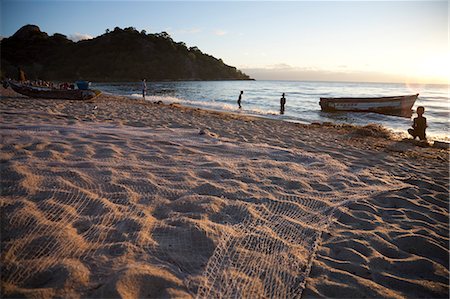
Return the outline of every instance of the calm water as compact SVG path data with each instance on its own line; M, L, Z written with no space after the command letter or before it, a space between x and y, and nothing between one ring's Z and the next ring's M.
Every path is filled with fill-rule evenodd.
M425 106L426 111L424 116L427 117L429 127L427 131L428 136L434 139L443 139L450 140L449 127L450 105L449 107L448 85L418 85L371 83L320 82L272 81L198 81L194 82L147 82L149 101L161 100L166 103L175 103L212 110L229 111L288 121L301 122L324 122L345 123L363 125L371 123L376 123L397 131L405 131L410 127L412 118L408 118L370 113L341 112L337 113L321 112L318 98L328 96L332 97L351 96L385 96L402 95L420 93L419 97L414 106L414 111L417 106ZM126 83L93 84L93 88L107 92L136 98L141 97L140 82ZM279 100L283 92L286 93L286 110L284 115L279 114ZM239 112L236 101L240 90L244 91L242 102L243 109Z

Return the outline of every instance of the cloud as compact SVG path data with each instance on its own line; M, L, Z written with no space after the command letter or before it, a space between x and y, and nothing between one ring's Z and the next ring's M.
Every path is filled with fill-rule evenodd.
M94 37L88 34L76 33L75 34L71 34L67 37L71 40L75 42L82 40L92 39Z
M269 65L266 67L265 68L265 69L276 70L290 70L294 69L294 67L290 65L283 63L278 63L280 64Z
M215 35L220 36L226 35L228 32L224 30L218 29L219 30L215 30L214 33Z

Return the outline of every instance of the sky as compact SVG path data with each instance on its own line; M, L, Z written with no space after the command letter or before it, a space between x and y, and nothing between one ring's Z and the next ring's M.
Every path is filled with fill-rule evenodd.
M62 33L75 40L101 35L108 29L131 27L151 33L167 31L177 43L182 41L222 60L229 65L235 66L257 80L361 81L366 82L447 83L450 77L448 1L220 1L164 1L77 1L1 0L1 37L9 37L25 24L33 24L49 34Z

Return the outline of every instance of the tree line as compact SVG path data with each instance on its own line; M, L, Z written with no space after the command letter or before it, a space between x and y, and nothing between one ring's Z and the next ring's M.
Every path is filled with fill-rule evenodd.
M182 42L175 42L167 32L147 34L145 30L139 31L132 27L122 29L117 27L113 30L107 29L104 34L92 39L74 42L62 34L56 33L50 36L34 25L27 25L19 29L12 37L1 39L1 77L17 78L18 67L24 70L29 79L53 80L60 81L87 80L101 82L137 81L143 78L154 81L175 80L250 80L249 76L232 66L226 65L222 60L204 53L196 47L188 47Z

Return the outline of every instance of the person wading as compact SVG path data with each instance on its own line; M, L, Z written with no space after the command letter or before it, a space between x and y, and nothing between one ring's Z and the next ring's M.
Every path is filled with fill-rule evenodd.
M286 93L283 93L281 98L280 99L280 114L284 114L286 101L285 94Z
M243 91L240 91L240 92L237 102L240 110L242 108L241 103Z
M142 92L143 98L145 101L145 98L147 90L146 80L145 77L142 81Z

